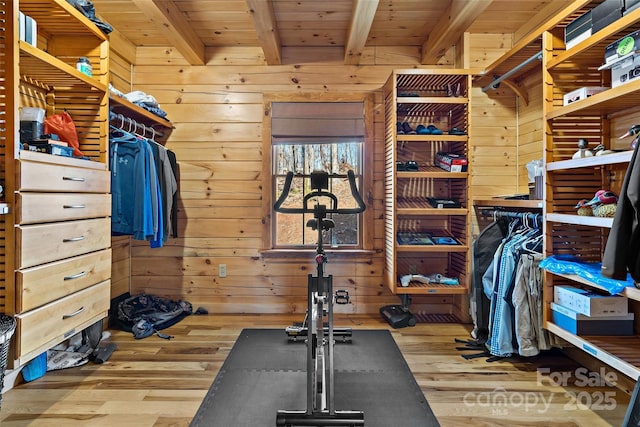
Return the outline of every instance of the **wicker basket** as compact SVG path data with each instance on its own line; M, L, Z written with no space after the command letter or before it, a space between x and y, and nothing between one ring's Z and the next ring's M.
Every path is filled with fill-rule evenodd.
M16 322L14 318L0 313L0 403L1 405L2 391L4 384L4 378L7 365L10 341L16 327Z

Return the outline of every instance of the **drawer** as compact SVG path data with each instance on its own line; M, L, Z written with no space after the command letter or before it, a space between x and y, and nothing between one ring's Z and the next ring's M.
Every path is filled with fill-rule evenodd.
M103 249L110 247L111 239L110 218L71 221L58 223L20 226L16 227L16 268L21 269L67 258Z
M26 161L19 161L16 172L17 176L16 180L19 191L64 192L77 192L110 193L110 175L109 171L77 167Z
M37 349L45 344L57 341L58 343L80 331L78 327L98 315L102 314L106 317L110 303L110 281L107 280L88 288L31 311L17 315L16 343L17 353L19 357Z
M111 194L71 193L64 194L46 193L26 193L17 193L16 198L16 222L20 224L28 224L101 217L107 217L111 215Z
M101 251L75 257L60 261L26 269L16 272L16 288L17 312L22 312L30 310L108 279L111 275L111 248Z

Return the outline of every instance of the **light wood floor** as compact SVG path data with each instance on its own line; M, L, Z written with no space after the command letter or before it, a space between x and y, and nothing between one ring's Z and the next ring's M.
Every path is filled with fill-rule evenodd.
M241 330L246 327L281 328L301 319L297 316L269 315L208 315L189 317L166 331L176 337L168 342L154 336L136 341L131 334L114 330L110 340L119 346L107 363L101 365L90 363L78 368L52 372L37 380L19 385L4 394L1 401L0 420L1 427L38 426L180 427L188 426ZM441 426L562 426L620 426L630 397L621 390L610 387L587 387L578 365L556 352L535 358L488 362L484 359L464 360L453 338L469 338L469 325L447 324L419 324L415 327L391 330ZM336 317L336 326L349 326L355 329L391 329L377 316ZM566 387L555 385L543 371L552 373L555 378L571 376Z

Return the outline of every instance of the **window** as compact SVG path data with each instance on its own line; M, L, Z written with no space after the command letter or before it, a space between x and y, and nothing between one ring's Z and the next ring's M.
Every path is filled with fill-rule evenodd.
M351 169L355 174L357 187L362 193L363 181L365 138L365 113L364 102L273 102L271 106L271 199L275 201L282 192L287 172L292 171L294 175L289 196L283 207L302 208L302 197L311 190L310 173L316 169L328 172L330 177L328 190L338 196L338 206L342 208L355 207L346 173ZM275 212L271 206L272 229L271 246L277 249L305 247L316 247L317 233L305 224L314 214L286 214ZM328 248L341 249L363 249L363 214L330 214L336 227L324 233L323 242ZM331 202L327 199L318 202L329 206ZM310 209L315 201L308 201Z

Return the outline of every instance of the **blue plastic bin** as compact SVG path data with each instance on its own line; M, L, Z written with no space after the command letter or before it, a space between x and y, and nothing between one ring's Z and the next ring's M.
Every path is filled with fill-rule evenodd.
M25 381L29 382L44 376L47 370L47 351L41 354L26 364L22 370L22 374Z

